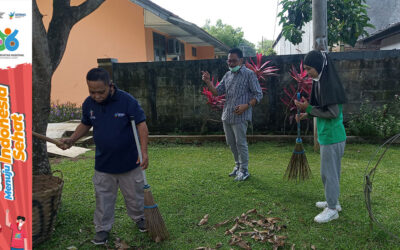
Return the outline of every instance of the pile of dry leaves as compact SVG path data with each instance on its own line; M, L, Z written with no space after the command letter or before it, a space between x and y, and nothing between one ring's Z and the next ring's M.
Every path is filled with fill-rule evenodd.
M225 235L231 237L228 244L231 246L237 246L243 249L251 249L250 243L245 238L250 238L258 242L272 244L274 249L277 249L284 246L286 237L288 236L276 235L283 229L287 227L284 225L278 225L277 223L281 219L274 217L266 217L258 213L256 209L252 209L238 217L215 224L212 228L216 229L222 226L231 225L231 228L226 228ZM213 250L222 247L222 243L218 243L215 248L205 247L199 247L195 250ZM209 215L207 213L202 220L197 224L200 226L207 224Z

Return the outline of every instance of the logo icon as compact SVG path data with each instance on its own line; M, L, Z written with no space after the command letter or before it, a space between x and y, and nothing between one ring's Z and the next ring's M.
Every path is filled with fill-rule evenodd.
M9 18L12 19L14 17L15 13L16 12L10 12L9 14Z
M2 51L6 49L10 51L14 51L18 49L19 45L19 42L16 36L18 34L18 30L16 29L12 32L10 28L6 28L4 31L4 34L1 30L0 33L0 51Z

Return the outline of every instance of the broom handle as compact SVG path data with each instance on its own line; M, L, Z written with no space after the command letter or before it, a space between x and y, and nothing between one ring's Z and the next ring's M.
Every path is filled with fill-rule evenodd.
M300 120L297 124L297 138L300 138ZM297 100L300 101L300 92L298 92L297 95ZM300 109L298 108L297 108L297 114L299 117L300 113Z
M136 124L133 116L131 116L131 123L134 136L135 142L136 142L136 146L138 153L140 162L141 164L143 160L142 155L140 144L136 127ZM142 172L144 181L144 185L145 187L149 186L147 182L145 171L144 169Z
M41 134L37 133L33 131L32 130L32 135L39 139L44 140L48 142L50 142L56 145L63 145L63 142L60 141L52 138L50 138Z

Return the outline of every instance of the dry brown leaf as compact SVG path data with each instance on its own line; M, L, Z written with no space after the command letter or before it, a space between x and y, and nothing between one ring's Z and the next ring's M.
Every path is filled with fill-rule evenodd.
M257 226L258 225L262 227L265 227L266 226L263 220L258 220L257 222Z
M239 232L239 236L249 236L255 234L255 232Z
M246 213L247 215L253 213L257 213L257 211L254 207L254 209L248 210Z
M230 229L227 231L231 234L233 234L238 228L239 224L236 222L234 226Z
M232 235L231 239L229 241L229 245L233 246L237 244L236 243L242 240L242 238L236 235Z
M156 236L155 241L157 243L161 242L162 240L160 236Z
M244 219L248 218L247 217L247 214L243 213L242 214L240 217Z
M130 247L125 241L120 239L121 238L116 238L115 243L115 249L117 250L121 250L130 249Z
M292 244L291 249L291 250L295 250L295 244Z
M313 245L311 245L311 249L316 250L316 247Z
M78 249L74 246L70 246L66 248L69 250L76 250Z
M196 250L212 250L212 248L206 247L200 247L196 248Z
M250 222L246 220L247 221L242 221L242 224L246 225L252 228L254 227L253 223Z
M206 214L200 221L198 224L198 226L200 226L206 224L208 221L209 214Z
M215 249L218 249L222 247L224 245L220 242L216 244Z
M280 218L276 217L270 217L266 218L269 223L277 223L275 222L282 220Z
M261 241L261 238L259 234L255 234L250 238L252 238L257 241Z
M239 246L239 247L247 250L251 250L251 248L247 242L242 240L242 241L237 242L236 245Z
M226 221L221 222L214 225L214 228L219 228L219 227L224 225L230 222L230 220L226 220Z

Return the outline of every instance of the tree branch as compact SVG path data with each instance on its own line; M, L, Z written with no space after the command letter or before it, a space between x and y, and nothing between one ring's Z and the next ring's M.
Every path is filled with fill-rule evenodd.
M53 0L53 13L51 21L49 27L47 35L49 46L51 65L52 70L55 71L61 61L65 51L68 40L69 34L73 26L80 20L88 15L99 7L105 0L87 0L79 6L73 7L70 6L70 0Z

